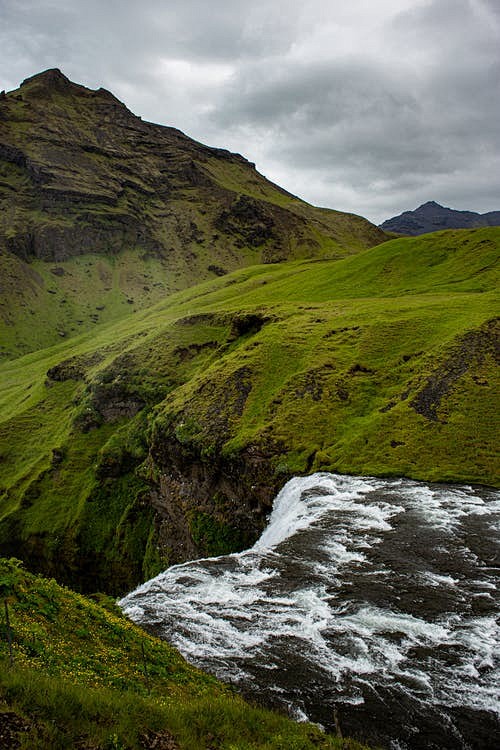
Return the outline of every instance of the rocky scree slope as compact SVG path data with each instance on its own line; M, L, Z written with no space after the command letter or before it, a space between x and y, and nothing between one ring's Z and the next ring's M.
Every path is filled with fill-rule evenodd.
M414 236L447 229L470 228L486 226L500 226L500 211L494 211L482 214L470 211L460 211L442 206L434 201L430 201L423 204L413 211L406 211L399 215L383 222L380 226L384 231Z
M150 305L171 292L247 265L310 257L341 257L387 239L381 230L360 217L312 207L266 180L240 155L199 144L176 129L142 121L112 94L102 88L95 91L69 81L57 68L26 79L17 90L0 96L0 318L5 329L0 356L13 356L51 344Z
M0 554L22 556L31 566L78 588L121 593L170 564L191 558L245 548L261 533L275 493L291 475L322 470L368 475L398 475L434 481L462 481L498 485L496 406L498 394L498 265L500 229L488 228L394 240L339 260L292 261L243 269L177 293L153 307L85 335L0 365Z

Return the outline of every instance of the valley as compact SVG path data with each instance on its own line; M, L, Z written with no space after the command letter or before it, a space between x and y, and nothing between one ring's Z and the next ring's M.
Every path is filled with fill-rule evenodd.
M132 747L265 749L359 747L354 740L331 737L270 714L260 716L213 679L188 666L173 649L125 621L113 601L169 568L197 559L246 554L265 529L276 495L288 481L317 473L390 482L396 479L480 486L486 494L498 487L498 364L499 360L498 269L500 226L452 229L411 237L393 237L359 216L313 207L268 181L243 156L197 143L174 128L143 122L108 91L86 89L54 69L34 76L0 98L0 558L0 591L11 608L17 666L0 680L0 718L9 706L13 727L25 724L41 747ZM51 730L49 705L39 706L40 721L29 711L33 694L45 691L55 700L85 707L107 706L101 718L74 727L69 715ZM125 743L127 702L137 695L152 721L133 730L128 744L111 744L113 732ZM140 639L155 656L151 667L158 680L151 696L141 677ZM131 672L108 666L122 647L135 659ZM264 727L260 735L230 734L236 721ZM383 729L355 735L359 741L388 741ZM311 713L335 734L337 724L320 709ZM193 737L187 728L198 710L204 723ZM73 687L63 679L76 651ZM0 657L8 663L7 639L0 639ZM62 657L47 644L61 638ZM122 712L112 733L109 713ZM93 650L87 661L81 656L91 643ZM126 690L122 707L115 691Z
M2 502L0 544L3 554L20 554L36 568L84 591L98 579L100 588L117 594L174 562L245 547L260 531L278 488L292 475L320 470L497 485L494 420L497 358L496 283L494 259L498 249L499 230L491 228L411 240L394 240L342 260L302 261L251 267L172 295L164 302L88 334L4 363L1 367Z

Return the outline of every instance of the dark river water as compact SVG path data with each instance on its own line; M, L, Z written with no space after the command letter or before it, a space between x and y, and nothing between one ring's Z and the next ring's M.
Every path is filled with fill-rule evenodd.
M174 644L190 662L237 686L245 695L265 704L286 708L295 718L315 721L334 733L339 726L343 733L393 750L464 749L491 750L500 748L499 611L498 591L500 555L500 493L485 488L428 484L411 481L348 477L323 473L291 480L276 498L269 525L254 547L243 553L191 562L172 567L125 597L119 604L131 619Z

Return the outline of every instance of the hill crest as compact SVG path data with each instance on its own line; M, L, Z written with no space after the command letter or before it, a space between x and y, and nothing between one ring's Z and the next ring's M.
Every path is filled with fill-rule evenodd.
M132 113L113 94L101 88L94 91L71 81L58 69L51 69L25 79L19 88L0 97L0 278L4 278L2 319L16 341L6 346L9 356L46 345L146 307L177 290L256 263L271 263L291 259L344 257L386 240L384 232L361 217L311 206L266 179L242 155L198 143L175 128L146 122ZM45 321L41 340L32 339L33 316Z

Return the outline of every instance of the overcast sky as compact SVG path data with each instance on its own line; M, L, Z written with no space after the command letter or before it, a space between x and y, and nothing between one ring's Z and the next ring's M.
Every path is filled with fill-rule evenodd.
M114 92L132 111L146 119L177 127L201 142L238 151L251 160L264 175L311 203L364 215L376 223L431 199L458 209L500 210L500 0L224 0L0 0L0 89L15 89L24 78L49 67L58 67L73 80L93 88L104 87Z

